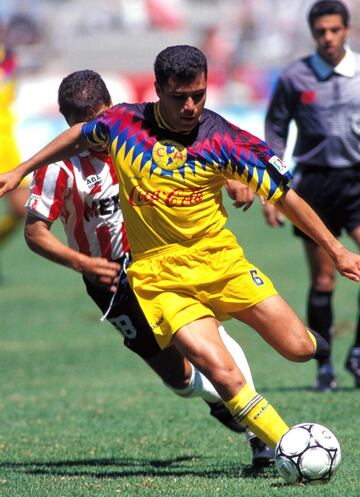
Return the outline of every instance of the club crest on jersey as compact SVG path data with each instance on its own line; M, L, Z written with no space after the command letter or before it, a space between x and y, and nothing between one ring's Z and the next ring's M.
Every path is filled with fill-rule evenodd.
M173 171L178 169L182 167L186 160L187 156L187 152L186 148L182 145L176 142L169 140L161 140L156 142L153 148L152 154L152 158L156 165L162 169L166 171Z
M269 160L270 163L282 174L286 173L288 171L288 167L281 159L274 155Z
M101 183L101 179L99 175L95 174L94 175L90 175L86 178L87 186L88 188L92 188L98 184Z

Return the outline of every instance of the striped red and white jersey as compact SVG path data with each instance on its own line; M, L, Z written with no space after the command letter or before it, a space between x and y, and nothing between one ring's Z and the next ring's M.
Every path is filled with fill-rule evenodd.
M65 161L52 164L42 168L35 172L30 189L30 195L26 206L28 213L52 223L60 217L64 226L69 246L73 249L90 256L100 256L112 260L119 259L129 250L122 213L119 203L119 190L117 177L110 157L107 153L101 152L86 151Z

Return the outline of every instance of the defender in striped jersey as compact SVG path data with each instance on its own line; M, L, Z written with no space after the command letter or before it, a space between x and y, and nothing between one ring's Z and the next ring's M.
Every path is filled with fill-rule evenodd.
M32 183L27 208L28 213L25 230L25 238L31 249L45 257L81 272L89 295L101 309L106 317L123 336L125 345L145 360L149 365L177 395L187 398L201 396L209 405L211 414L226 426L236 432L245 430L234 420L207 378L173 347L161 351L128 283L125 272L121 273L116 294L111 293L107 287L109 283L102 271L106 270L108 261L119 262L122 267L128 259L129 250L122 213L119 204L119 189L116 174L110 157L107 152L90 150L66 160L51 164L35 172ZM78 71L66 77L59 87L59 107L67 122L71 124L94 118L97 113L110 105L110 96L100 76L92 71ZM251 373L245 356L241 348L220 325L221 337L240 368L245 372L248 382L253 385ZM273 451L249 431L247 433L253 453L253 464L269 464L273 459ZM50 232L52 224L58 219L62 221L67 238L68 247Z
M109 260L116 260L129 250L122 213L119 206L118 185L117 178L109 155L105 152L86 151L65 161L52 164L34 173L34 177L30 190L30 195L27 205L28 212L35 212L37 217L53 222L60 217L64 227L69 247L83 254L94 257L103 257Z

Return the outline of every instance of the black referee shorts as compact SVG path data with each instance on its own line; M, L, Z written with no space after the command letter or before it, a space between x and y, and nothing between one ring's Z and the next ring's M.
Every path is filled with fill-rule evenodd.
M144 359L149 359L158 354L161 350L148 323L128 282L127 278L123 276L120 281L113 303L106 319L120 332L124 339L124 345ZM83 279L85 283L88 294L101 310L104 315L108 309L114 294L95 285L84 277Z
M302 166L296 171L293 182L293 188L317 213L334 236L339 237L344 229L349 233L355 228L360 226L360 164L353 167L340 169L310 166ZM305 239L310 239L303 232L294 226L294 234Z

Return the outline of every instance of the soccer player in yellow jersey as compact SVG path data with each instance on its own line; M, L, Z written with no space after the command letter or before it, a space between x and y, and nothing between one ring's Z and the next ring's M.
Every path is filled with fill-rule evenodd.
M288 218L326 250L341 274L355 281L360 281L360 256L346 249L328 230L315 213L287 184L291 176L288 169L264 142L231 124L217 114L205 108L207 81L207 62L202 52L195 47L182 45L165 48L157 57L155 63L155 86L159 100L155 103L116 105L89 123L78 124L63 133L13 172L0 176L0 195L15 187L23 175L50 162L63 159L84 149L105 148L111 153L119 180L120 196L130 246L134 260L128 270L129 280L161 349L173 345L210 380L234 417L273 448L289 427L270 404L248 384L221 340L216 320L231 316L252 327L276 350L289 360L301 362L320 355L321 344L276 291L271 281L259 269L246 259L233 234L224 228L226 213L222 203L221 190L226 179L237 179L277 206Z
M1 38L2 29L0 25L0 172L4 172L10 170L18 164L20 160L20 155L17 144L14 127L15 123L15 119L12 107L15 99L15 89L16 61L15 54L6 47ZM0 244L13 232L24 218L26 213L24 205L28 196L28 183L26 179L22 182L21 187L11 192L7 198L8 202L7 210L0 217Z
M157 374L166 386L181 397L188 399L201 397L210 407L210 414L235 433L245 431L251 447L254 466L269 465L274 461L274 451L234 420L209 380L172 346L162 350L159 346L128 283L124 261L131 260L122 213L119 203L119 187L111 159L107 152L85 151L68 160L50 165L35 172L30 189L24 233L26 242L33 251L46 258L82 273L88 295L103 312L103 316L123 337L123 343L131 351L143 359ZM97 72L88 70L72 72L62 80L58 92L59 109L69 125L94 119L98 114L111 107L111 98L105 83ZM224 327L219 322L219 332L224 343L249 384L254 385L249 365L240 345L228 335ZM107 270L107 259L123 265L115 294L101 284L103 264ZM252 192L237 182L232 189L232 197L240 206L247 203L247 195ZM64 243L52 233L52 224L61 218L68 244Z

